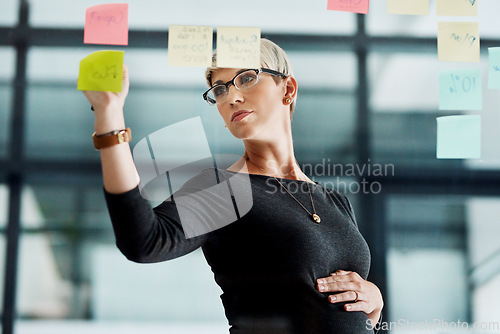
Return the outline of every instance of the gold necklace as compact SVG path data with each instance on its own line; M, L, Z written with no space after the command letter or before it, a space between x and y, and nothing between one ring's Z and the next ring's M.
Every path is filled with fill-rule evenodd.
M321 222L321 218L319 216L316 212L309 184L310 183L306 180L307 185L314 213L311 213L284 185L274 176L272 176L281 186L282 188L286 190L289 195L310 215L315 222L319 224ZM245 160L252 163L255 166L261 170L265 173L264 169L263 169L255 164L251 161L246 153L244 155Z

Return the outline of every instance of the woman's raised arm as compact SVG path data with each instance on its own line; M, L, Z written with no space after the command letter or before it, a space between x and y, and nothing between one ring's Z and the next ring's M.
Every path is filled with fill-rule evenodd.
M131 151L128 143L124 143L101 149L100 150L104 187L107 192L117 194L126 192L136 187L139 183L139 177L133 160ZM94 109L95 117L95 131L97 135L108 133L117 130L121 130L126 128L125 124L123 108L129 89L129 76L128 69L124 64L123 73L122 91L118 93L94 91L85 91L83 92Z

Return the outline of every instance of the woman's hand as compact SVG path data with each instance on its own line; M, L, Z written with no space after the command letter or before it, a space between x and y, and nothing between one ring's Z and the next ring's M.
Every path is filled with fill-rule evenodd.
M357 272L339 270L328 277L317 279L317 287L319 291L325 293L332 292L336 293L329 296L330 303L347 302L353 302L344 304L345 311L363 311L371 321L373 328L378 323L383 305L383 299L380 291L376 285L361 278Z
M115 194L120 194L131 190L139 184L140 180L132 156L129 144L121 144L104 148L100 150L104 187L108 192ZM123 72L122 91L118 93L95 91L83 91L84 94L94 109L95 119L95 134L104 134L112 131L124 129L125 125L123 110L125 100L129 90L129 75L127 66L123 65Z
M112 92L94 91L83 91L84 95L85 95L92 106L95 112L101 112L110 109L123 109L124 103L129 90L129 77L127 65L123 65L123 70L122 91L117 93Z
M128 67L124 64L123 69L122 91L117 93L112 92L94 91L83 91L84 94L93 108L95 116L95 133L100 134L125 128L125 122L123 112L124 103L129 91L129 76Z

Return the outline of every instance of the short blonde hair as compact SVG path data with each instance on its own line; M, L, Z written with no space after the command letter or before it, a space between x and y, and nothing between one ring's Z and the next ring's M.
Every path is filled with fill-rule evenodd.
M277 71L287 76L293 76L293 70L287 55L283 49L273 42L265 38L261 38L261 65L262 67ZM207 68L205 75L208 86L212 87L212 74L217 69L216 65L217 61L217 52L215 51L212 58L212 67ZM292 119L296 101L294 100L290 106L290 121ZM281 78L277 76L273 76L276 83L280 82Z

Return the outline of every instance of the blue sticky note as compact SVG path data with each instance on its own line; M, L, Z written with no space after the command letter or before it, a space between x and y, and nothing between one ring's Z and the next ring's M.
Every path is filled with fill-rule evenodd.
M437 153L436 155L438 159L480 159L481 151L481 119L480 115L452 115L454 116L437 117Z
M489 65L488 88L493 89L500 89L500 47L494 47L488 48L489 58Z
M482 110L482 76L481 69L476 69L472 68L470 69L444 70L439 73L439 110Z

